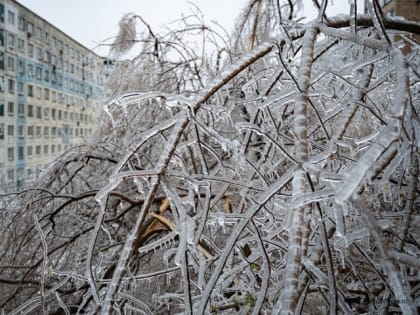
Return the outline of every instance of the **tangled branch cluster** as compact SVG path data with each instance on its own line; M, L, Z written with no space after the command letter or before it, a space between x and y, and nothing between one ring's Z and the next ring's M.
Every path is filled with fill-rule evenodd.
M116 91L123 91L106 104L95 139L88 144L73 148L51 164L38 186L21 192L2 196L0 262L0 308L11 314L125 313L130 314L284 314L401 312L414 315L420 305L419 250L419 152L420 144L419 95L419 47L411 36L420 34L419 23L383 16L374 1L370 15L325 17L325 5L320 5L318 19L306 24L292 22L294 1L261 1L250 1L240 16L241 31L234 38L226 39L202 21L199 14L180 20L180 27L160 36L149 30L139 38L133 30L134 16L122 23L125 41L137 41L141 48L139 56L116 72L110 82ZM189 46L190 35L200 38L203 46Z

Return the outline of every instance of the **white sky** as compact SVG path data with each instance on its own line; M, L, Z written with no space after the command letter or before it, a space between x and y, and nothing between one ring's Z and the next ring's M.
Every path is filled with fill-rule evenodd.
M191 13L191 6L187 0L17 0L22 4L42 17L88 48L92 49L100 55L106 55L108 50L104 47L97 47L100 43L116 35L118 30L118 22L125 13L135 13L140 15L155 29L180 17L182 13L187 14ZM201 9L207 22L216 20L229 31L231 31L236 17L247 0L190 0ZM328 14L343 13L348 13L348 0L334 0L334 10ZM314 11L311 0L302 0L306 6L304 14L309 17Z

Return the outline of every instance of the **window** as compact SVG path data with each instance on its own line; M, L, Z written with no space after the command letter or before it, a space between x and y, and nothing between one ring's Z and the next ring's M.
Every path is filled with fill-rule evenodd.
M62 120L62 112L60 109L58 112L58 120Z
M14 94L15 92L15 80L13 79L8 79L8 89L9 93Z
M37 99L40 99L38 100L42 99L42 88L40 87L36 87L35 91L35 95Z
M34 52L34 48L33 44L28 43L28 55L31 57L33 57Z
M34 106L32 105L28 105L27 108L27 116L30 117L34 117Z
M33 147L31 146L27 146L27 156L28 158L32 158L33 152Z
M0 70L4 70L4 53L0 53Z
M19 59L18 62L18 71L23 74L25 71L25 64L23 60Z
M50 98L50 93L49 89L45 88L44 89L44 98L45 100L49 100Z
M29 97L33 97L33 86L32 85L28 85L27 87L28 89L27 93Z
M27 31L30 35L31 34L33 33L33 29L34 27L33 23L29 22L27 24Z
M43 154L47 155L49 152L49 146L48 145L44 145L43 150Z
M38 40L42 40L42 29L40 27L36 27L35 32L35 36Z
M41 119L42 119L42 107L38 106L36 108L36 114L37 114L36 118Z
M38 60L41 60L42 58L42 49L40 47L36 47L36 56Z
M5 81L4 76L0 76L0 92L4 92L5 90Z
M44 61L49 62L47 63L51 63L51 55L49 51L45 50L45 56Z
M56 120L57 116L57 110L53 108L52 110L51 108L51 118L55 120Z
M20 38L18 38L18 49L23 52L24 50L24 40Z
M41 155L41 145L37 145L35 148L35 151L36 155L39 155L37 156Z
M27 129L27 133L28 137L32 138L34 135L34 126L28 126Z
M41 137L41 133L42 129L40 126L37 126L36 129L36 137L39 137L37 138Z
M15 13L11 11L8 11L8 23L14 25L15 23Z
M9 147L7 151L8 161L14 161L15 157L14 152L14 147Z
M51 127L51 137L54 137L52 138L56 137L57 133L57 127Z
M7 135L10 137L13 137L14 135L14 125L8 125L7 131Z
M0 4L0 22L4 23L4 5L2 4Z
M0 140L4 139L5 133L5 125L4 123L0 123Z
M44 119L49 119L50 117L50 109L48 108L44 108L44 112L43 113Z
M25 21L24 17L20 16L18 22L18 28L23 31L25 28Z
M13 50L14 48L15 42L15 38L14 34L8 33L7 39L8 43L8 45L9 49Z
M18 137L20 138L24 138L25 136L25 129L23 125L18 125L17 132L18 130Z
M8 114L10 115L14 115L15 113L15 103L13 102L8 102Z
M7 172L7 176L9 181L14 181L14 171L16 170L12 169L8 169Z
M32 180L34 176L34 174L33 169L29 168L27 168L27 174L26 176L27 180Z
M15 61L14 57L10 56L8 56L7 59L7 66L9 71L15 71Z
M44 137L49 138L49 127L44 127Z
M0 29L0 46L2 46L3 48L4 44L4 33L5 33L4 29Z
M25 105L23 103L19 103L18 106L18 115L21 116L25 116Z
M18 149L18 160L24 160L24 148L23 146L19 146Z
M55 145L51 145L51 154L54 154L55 152Z
M44 80L47 82L49 82L50 77L49 76L49 72L50 71L46 70L44 72Z
M18 82L18 86L17 84L18 90L18 94L20 95L24 95L24 83L22 82Z
M41 80L42 78L42 68L38 66L36 68L36 79Z
M34 76L34 68L32 64L28 64L27 67L28 76L31 78L35 77Z
M0 117L3 116L4 116L4 104L2 103L0 103Z

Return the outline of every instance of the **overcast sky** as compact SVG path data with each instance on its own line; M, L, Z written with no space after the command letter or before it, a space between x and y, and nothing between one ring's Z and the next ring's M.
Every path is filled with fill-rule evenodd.
M157 28L163 24L167 24L180 17L181 13L187 14L191 12L191 6L187 0L17 0L22 4L42 17L87 47L102 55L106 55L108 50L103 47L96 47L102 42L116 35L120 18L125 14L131 12L141 15L153 28ZM190 0L201 9L207 21L216 20L230 32L232 28L236 17L247 0ZM347 0L334 0L335 5L333 15L337 12L348 13ZM305 15L310 15L313 11L312 0L303 0L306 5Z

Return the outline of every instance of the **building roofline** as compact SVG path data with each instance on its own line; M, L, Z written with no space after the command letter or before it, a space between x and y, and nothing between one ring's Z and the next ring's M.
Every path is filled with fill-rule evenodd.
M78 41L56 26L35 12L19 2L15 0L8 0L16 4L24 9L28 11L35 16L62 34L66 37L79 45L93 54L99 58L103 58L103 57L94 52L94 51Z

